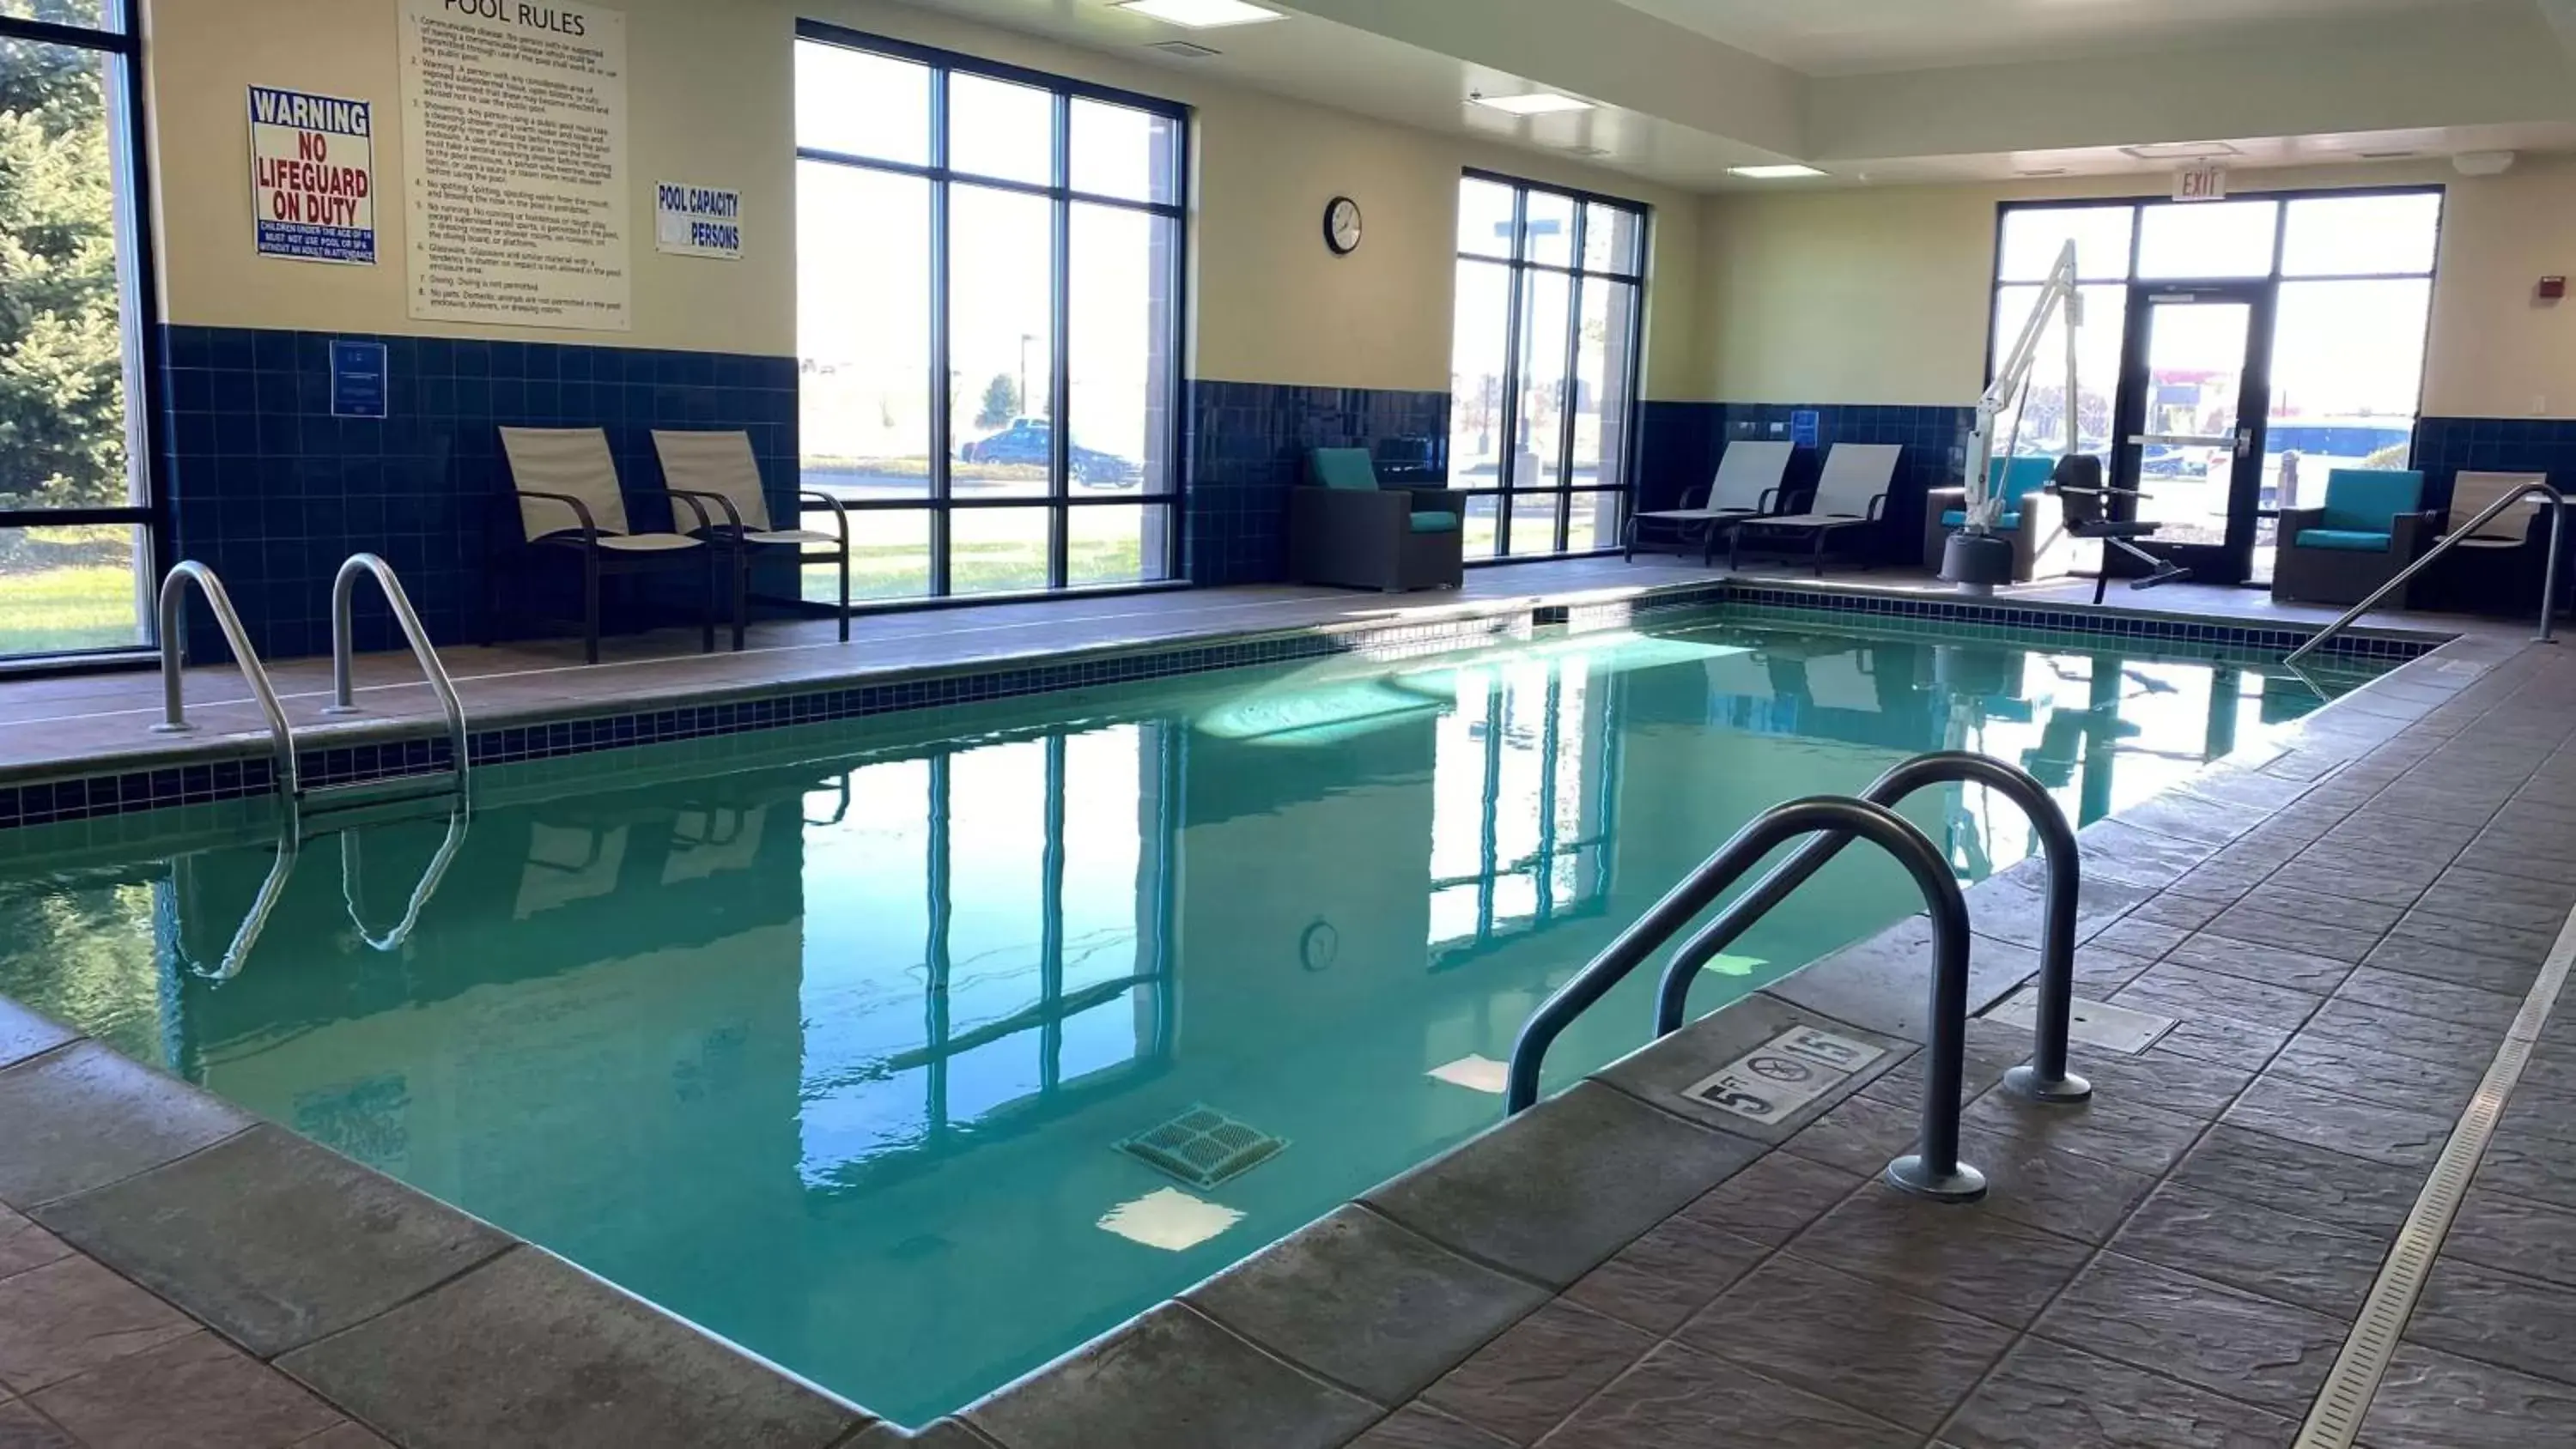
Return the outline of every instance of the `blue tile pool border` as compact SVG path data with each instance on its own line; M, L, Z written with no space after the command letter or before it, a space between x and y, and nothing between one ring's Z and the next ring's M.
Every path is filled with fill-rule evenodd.
M963 667L896 678L484 729L469 738L470 761L484 767L904 713L1338 655L1393 661L1523 637L1533 628L1561 625L1577 633L1630 624L1645 616L1714 608L1741 609L1743 622L1814 620L1819 615L1922 626L2005 630L2030 643L2160 643L2201 651L2278 654L2304 643L2315 630L2055 606L1723 582L1656 589L1628 599L1542 604L1398 625L1327 628L1175 646L1132 649L1057 662ZM0 831L268 795L276 789L274 761L260 754L0 786ZM447 771L453 751L444 737L423 737L301 751L297 766L307 788L371 783ZM2399 663L2437 648L2447 635L2356 633L2343 636L2319 656L2325 664Z

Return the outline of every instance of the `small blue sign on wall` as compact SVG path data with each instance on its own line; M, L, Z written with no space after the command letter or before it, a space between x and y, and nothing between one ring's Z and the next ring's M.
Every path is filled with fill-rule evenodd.
M388 416L387 346L382 342L334 339L330 345L331 373L331 413L337 417L382 419Z
M1820 412L1813 409L1798 409L1791 412L1791 426L1793 446L1800 448L1813 448L1819 445L1820 433Z

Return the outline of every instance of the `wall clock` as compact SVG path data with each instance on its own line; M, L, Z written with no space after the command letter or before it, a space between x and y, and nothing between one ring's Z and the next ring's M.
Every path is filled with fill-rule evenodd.
M1362 218L1358 203L1346 196L1337 196L1327 203L1323 218L1323 234L1328 247L1335 255L1348 255L1357 249L1362 239Z

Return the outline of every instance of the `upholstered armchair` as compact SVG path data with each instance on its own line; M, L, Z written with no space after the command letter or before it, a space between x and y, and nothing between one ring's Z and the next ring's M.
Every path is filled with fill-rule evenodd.
M2277 599L2336 604L2356 604L2404 569L2417 556L2420 540L2430 540L2440 525L2439 515L2422 512L2423 474L2415 470L2334 469L2329 475L2322 507L2281 510L2272 595ZM2407 601L2402 594L2388 604L2403 609Z
M1381 488L1369 451L1358 448L1321 448L1308 453L1306 482L1291 490L1289 508L1289 556L1292 575L1298 582L1374 588L1389 591L1458 586L1463 582L1463 494L1422 487Z

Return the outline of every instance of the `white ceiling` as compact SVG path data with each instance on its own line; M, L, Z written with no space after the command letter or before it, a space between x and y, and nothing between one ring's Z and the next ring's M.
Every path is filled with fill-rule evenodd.
M2483 0L1620 0L1631 7L1810 74L1824 75L2094 54L2126 45L2163 46L2179 41L2206 40L2215 31L2289 20L2342 19L2359 21L2396 12L2456 8Z
M1731 165L1813 159L1834 173L1823 185L2004 178L2031 171L2103 174L2173 170L2120 152L2120 144L2236 138L2238 166L2310 165L2396 150L2430 158L2483 149L2576 150L2576 92L2560 42L2576 52L2576 0L1447 0L1266 0L1288 13L1282 22L1190 32L1113 8L1108 0L910 0L928 9L1428 130L1469 135L1697 190L1729 189ZM1559 89L1598 103L1582 114L1516 119L1463 104L1468 93ZM1222 53L1177 61L1149 47L1189 39Z

